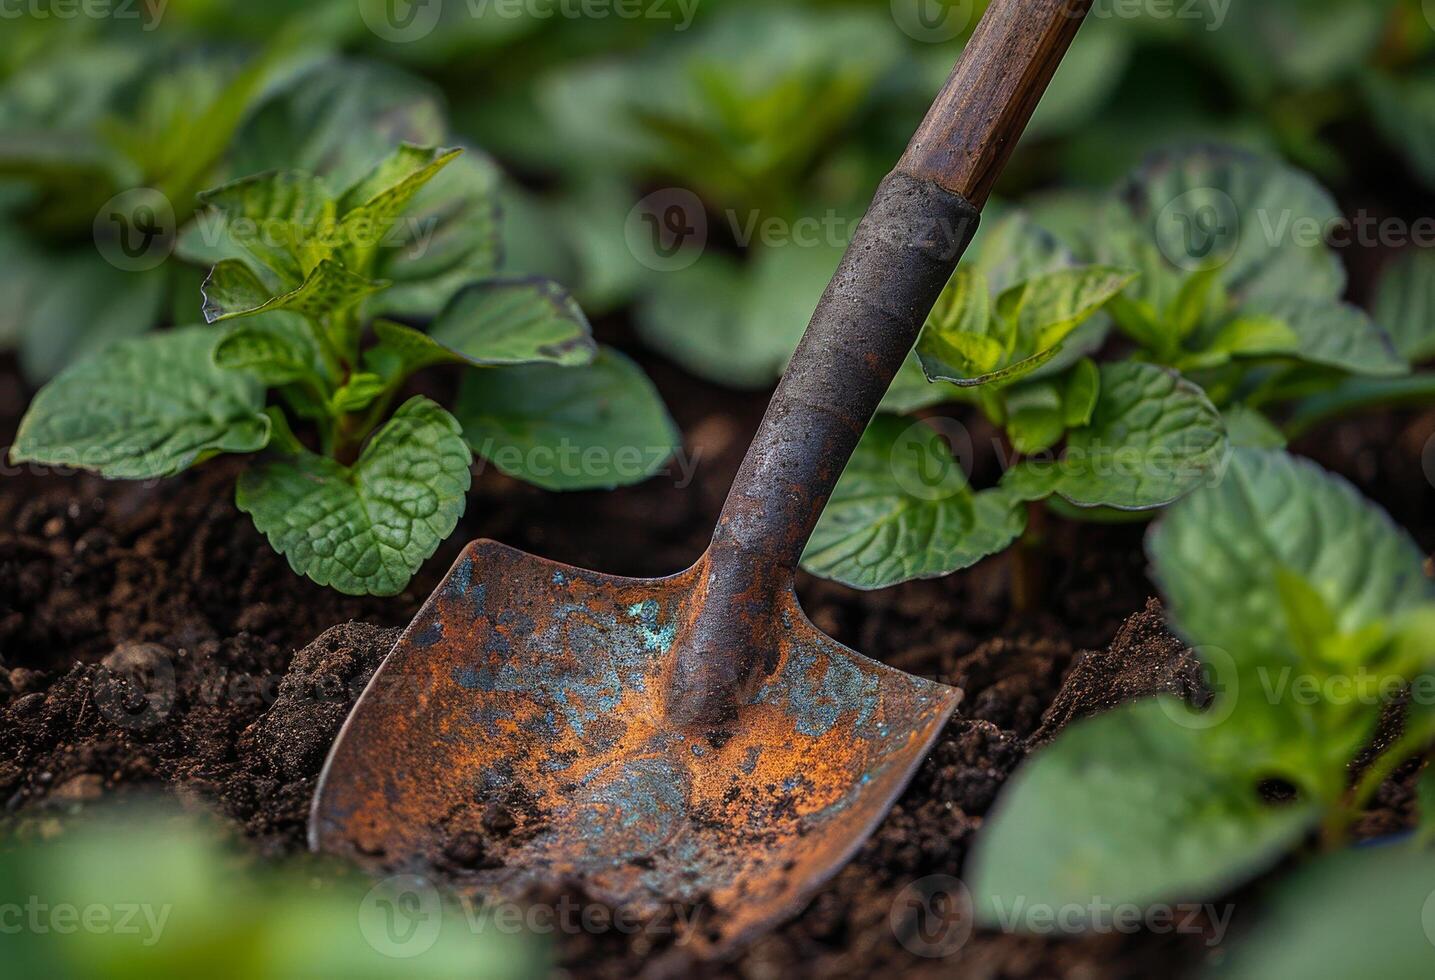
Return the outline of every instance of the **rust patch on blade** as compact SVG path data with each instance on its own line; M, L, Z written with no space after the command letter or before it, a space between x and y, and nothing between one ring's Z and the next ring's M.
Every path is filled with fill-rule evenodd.
M677 902L704 906L703 930L690 948L719 953L795 912L848 859L888 810L957 704L960 692L880 665L836 643L810 625L790 591L783 592L773 650L760 652L766 673L745 687L733 717L711 730L676 723L666 707L681 631L695 621L707 562L667 580L623 579L556 565L486 541L470 546L407 631L358 703L331 755L314 805L311 842L385 872L443 866L474 891L517 895L537 884L580 879L596 898L644 914Z

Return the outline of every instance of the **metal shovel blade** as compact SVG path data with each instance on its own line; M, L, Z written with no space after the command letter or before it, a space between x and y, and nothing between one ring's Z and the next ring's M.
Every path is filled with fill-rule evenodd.
M330 755L315 802L310 843L387 874L443 868L466 890L517 895L536 885L580 881L593 898L642 914L687 902L702 909L701 934L685 937L698 952L720 952L794 912L850 857L887 812L960 700L960 691L891 669L849 650L815 629L787 591L776 650L763 652L773 668L717 730L685 727L664 706L677 643L704 601L705 560L671 579L622 579L544 561L490 541L471 544L401 638L360 699Z

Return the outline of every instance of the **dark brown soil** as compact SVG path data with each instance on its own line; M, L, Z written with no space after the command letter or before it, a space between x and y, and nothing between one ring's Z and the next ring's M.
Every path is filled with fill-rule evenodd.
M675 571L698 557L765 398L719 392L658 365L652 369L701 465L691 487L666 477L614 494L550 495L480 472L462 525L401 597L354 600L316 587L291 573L232 504L233 463L221 462L157 486L117 485L82 476L12 475L0 484L0 827L32 840L62 832L67 818L99 798L162 787L194 807L215 808L241 825L261 853L283 855L302 849L307 803L329 744L371 671L466 540L487 536L559 560L625 574L652 575ZM893 665L965 688L967 702L884 825L800 917L752 945L733 964L683 967L686 972L749 976L866 976L884 971L947 977L1120 977L1184 971L1209 954L1200 936L1115 935L1067 943L980 933L952 957L923 960L897 942L887 918L905 885L932 874L960 875L964 851L1003 783L1028 752L1069 722L1128 699L1161 690L1200 699L1197 663L1165 629L1144 573L1140 528L1067 527L1053 526L1047 611L1018 621L1009 614L1006 560L999 559L948 579L868 595L804 579L803 601L815 623L842 641ZM1428 482L1411 488L1407 444L1435 426L1430 418L1378 420L1393 449L1374 458L1334 456L1378 500L1390 497L1392 467L1407 498L1387 500L1430 548ZM562 937L558 956L574 976L634 977L667 945L660 938L611 934ZM1390 791L1374 830L1409 825L1409 793ZM12 431L21 398L0 395L0 426ZM1340 433L1320 445L1339 447Z

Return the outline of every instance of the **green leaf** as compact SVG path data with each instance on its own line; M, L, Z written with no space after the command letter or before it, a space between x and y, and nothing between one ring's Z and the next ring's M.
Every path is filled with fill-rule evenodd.
M1098 221L1096 239L1102 260L1140 270L1141 277L1131 294L1162 313L1172 308L1188 279L1206 270L1219 270L1217 280L1222 291L1237 301L1294 294L1334 300L1342 294L1346 281L1343 267L1320 235L1342 217L1330 195L1308 176L1276 160L1229 148L1203 148L1155 156L1116 189Z
M1268 980L1271 976L1334 977L1366 976L1415 978L1429 975L1432 958L1431 932L1435 932L1435 902L1429 898L1435 877L1435 853L1387 844L1322 856L1277 882L1260 903L1261 914L1249 932L1243 932L1227 951L1219 967L1206 975L1227 980Z
M985 281L975 269L962 266L952 278L923 330L917 349L928 377L967 387L1013 382L1031 373L1056 356L1067 337L1131 282L1131 274L1121 270L1098 267L1063 269L1031 279L1000 294L993 316Z
M802 567L810 573L861 589L880 589L914 579L940 577L970 566L1009 547L1025 530L1026 510L1001 489L973 493L961 466L936 428L881 414L868 429L832 495L803 556Z
M472 457L460 434L460 426L445 410L426 398L416 396L402 406L371 439L352 468L310 452L277 454L248 469L238 482L236 502L296 572L347 594L393 595L403 590L414 573L453 530L465 506Z
M250 117L232 143L230 166L233 173L250 174L285 168L321 175L334 187L348 187L357 181L398 144L436 145L446 137L442 97L435 88L411 75L378 62L329 61L299 75L272 96Z
M340 246L339 254L344 264L352 269L368 269L375 252L388 238L397 220L423 187L463 151L456 149L442 149L404 144L398 148L355 185L344 192L339 202L340 221L336 234Z
M152 329L160 321L168 278L163 267L140 272L125 271L110 265L90 248L35 267L31 273L32 306L20 312L20 361L26 377L35 381L48 380L69 365L120 340L136 337ZM11 303L20 300L20 294L9 294Z
M464 435L476 453L493 463L501 472L548 490L561 491L614 488L640 482L660 471L680 444L680 436L651 382L633 362L615 350L603 346L590 366L564 367L544 363L495 368L470 373L464 378L455 412L462 424Z
M295 171L281 171L243 178L198 195L201 202L215 209L222 218L222 224L201 220L194 227L205 229L206 238L222 234L273 272L285 289L292 289L304 281L316 265L332 251L337 206L323 179ZM214 248L217 243L205 241L206 247Z
M360 373L354 375L343 385L335 391L331 399L331 404L334 414L340 414L361 411L369 406L388 386L386 379L375 373Z
M481 153L469 149L422 188L406 208L404 219L392 230L376 258L374 274L394 284L373 302L378 310L393 316L432 317L438 313L462 287L495 276L502 257L498 195L500 176L498 167ZM551 237L545 244L553 249Z
M1122 510L1140 510L1162 507L1176 500L1216 473L1228 445L1220 414L1199 387L1173 373L1149 364L1125 362L1101 366L1099 398L1089 426L1071 432L1055 485L1056 492L1073 504L1085 507L1107 506Z
M1067 377L1063 394L1064 423L1067 427L1077 428L1089 425L1093 419L1099 400L1101 389L1101 376L1099 367L1091 359L1083 359L1075 366Z
M1044 452L1059 442L1066 432L1066 408L1061 387L1054 382L1038 382L1014 388L1005 398L1006 413L1005 429L1016 451L1024 455L1032 455Z
M1374 320L1391 338L1399 355L1410 364L1420 364L1435 357L1435 249L1413 249L1401 254L1381 275L1374 300Z
M1330 367L1361 375L1393 377L1410 373L1408 363L1395 351L1390 339L1363 311L1353 306L1320 298L1294 295L1255 301L1242 309L1242 321L1283 325L1288 330L1262 331L1271 338L1264 346L1258 342L1248 344L1246 349L1233 351L1238 354L1287 354L1309 364ZM1291 335L1294 339L1293 350L1288 346Z
M930 382L923 371L920 359L913 353L904 361L878 410L892 414L905 415L962 397L962 390L946 382Z
M1310 463L1284 454L1236 449L1221 481L1200 490L1170 510L1152 532L1147 547L1174 623L1191 642L1220 646L1235 656L1271 663L1301 663L1317 653L1303 646L1277 584L1282 576L1297 576L1329 607L1341 634L1355 634L1435 599L1435 585L1423 573L1424 554L1379 508L1361 498L1349 484Z
M1285 448L1288 440L1278 427L1259 411L1243 404L1235 404L1225 409L1222 414L1230 445L1234 448L1247 448L1272 450Z
M20 426L12 454L12 460L89 469L111 479L143 479L172 476L217 453L252 453L266 446L271 425L263 410L263 388L245 375L217 368L211 361L216 336L204 327L191 327L119 342L74 364L37 394Z
M307 378L321 378L323 371L317 345L307 322L296 314L276 312L254 316L231 328L214 348L214 363L221 368L246 372L266 386L279 386Z
M274 311L291 311L302 315L317 323L330 314L340 313L356 305L366 297L385 288L387 283L371 281L354 273L333 259L324 259L301 285L287 293L266 298L257 305L249 305L259 298L254 288L260 281L251 272L248 279L241 271L242 263L227 261L216 268L204 285L204 314L208 322L212 323Z
M840 260L843 249L825 243L814 247L755 247L747 265L740 265L724 255L707 252L692 266L659 276L637 309L637 327L645 342L699 376L733 387L752 388L769 386L784 370Z
M1427 848L1435 846L1435 762L1427 760L1424 771L1418 779L1416 790L1420 821L1418 835L1421 845Z
M572 297L558 283L537 279L507 281L492 281L471 286L456 295L430 328L432 339L474 365L510 365L541 362L578 367L592 362L597 351L587 319Z
M1296 844L1318 819L1319 809L1305 801L1276 807L1262 803L1258 789L1259 771L1251 769L1220 727L1205 725L1201 716L1173 698L1139 701L1069 727L1048 747L1038 752L1008 783L975 846L967 869L980 923L1020 931L1022 908L1089 910L1098 905L1208 900L1262 872Z

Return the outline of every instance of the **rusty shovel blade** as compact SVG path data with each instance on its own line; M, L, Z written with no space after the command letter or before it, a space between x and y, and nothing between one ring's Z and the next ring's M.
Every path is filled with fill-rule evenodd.
M697 619L707 559L671 579L624 579L548 562L489 541L471 544L397 644L360 699L330 755L313 808L311 843L385 874L443 869L465 891L519 895L536 886L578 881L596 899L644 915L680 902L702 909L701 933L683 938L700 952L721 952L795 911L847 860L885 814L959 702L960 692L883 666L840 645L810 625L790 590L783 598L772 669L720 727L704 731L672 720L665 699L683 629Z

